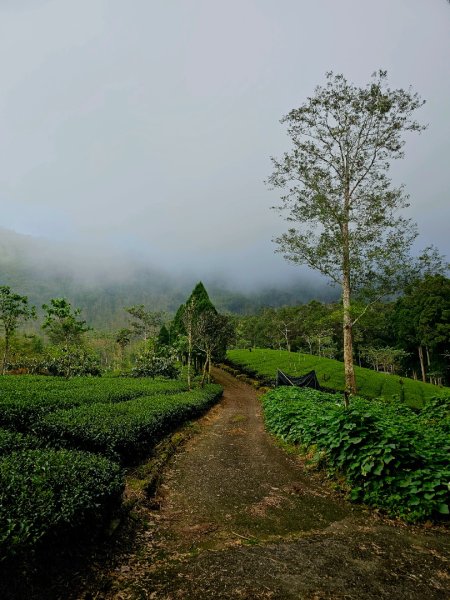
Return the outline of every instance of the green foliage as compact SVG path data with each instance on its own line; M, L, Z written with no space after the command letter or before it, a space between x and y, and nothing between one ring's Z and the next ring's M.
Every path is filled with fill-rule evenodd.
M5 340L1 372L4 374L8 357L10 342L20 322L36 317L35 308L28 306L28 298L12 292L10 286L0 286L0 323L3 328L5 336Z
M198 282L184 305L183 303L178 309L173 322L172 329L175 335L186 335L185 313L187 307L192 306L193 308L193 322L195 322L200 314L206 311L218 312L212 303L206 290L202 282Z
M168 394L149 396L110 405L104 404L92 404L54 412L41 420L37 427L40 436L49 439L54 443L70 445L85 450L103 453L114 458L120 457L123 462L134 462L150 449L165 434L189 418L197 416L214 403L221 393L221 386L211 385L199 390L172 395Z
M99 361L94 352L86 348L78 346L71 345L67 347L63 346L55 346L48 348L42 360L41 367L41 372L47 372L51 375L68 377L79 376L101 376L101 371Z
M161 325L162 320L162 316L160 312L156 312L148 311L143 304L142 304L129 307L125 309L133 319L131 323L131 332L138 336L143 336L144 341L155 334L158 329Z
M132 330L131 330L127 328L121 328L117 333L115 337L115 342L119 345L122 350L123 351L127 345L129 345L131 341Z
M0 377L0 425L13 428L20 431L32 430L36 423L43 416L58 409L69 408L86 404L101 403L109 404L133 399L142 396L172 394L184 391L188 388L184 381L177 381L138 379L104 377L100 378L83 377L67 380L55 377L43 376L21 375L23 376L6 376Z
M62 344L67 347L71 345L78 345L83 334L90 330L85 321L78 318L81 313L80 309L72 309L71 304L64 298L54 298L50 300L50 305L43 304L43 308L47 314L44 323L42 327L47 333L50 339L53 344Z
M171 340L170 327L169 328L164 324L163 324L160 330L158 335L157 342L158 346L167 346L171 344Z
M228 316L219 314L215 311L209 310L204 310L198 317L194 329L194 347L205 355L207 359L222 360L225 358L227 346L233 338L235 333L233 324L231 320Z
M270 385L274 382L277 369L280 369L294 376L301 376L312 370L316 371L321 386L334 390L343 391L344 387L343 365L340 361L310 355L277 350L263 349L255 349L251 351L245 350L230 350L227 354L227 360L238 368ZM450 390L406 378L373 371L365 368L355 367L355 372L357 377L359 394L369 398L383 397L389 399L395 397L402 397L408 405L419 407L423 405L425 400L437 395L450 395Z
M144 350L136 357L136 363L131 372L131 376L136 377L162 377L170 379L176 379L179 375L179 369L177 365L177 358L175 353L170 347L161 347L157 352L154 348Z
M411 522L449 514L449 494L450 468L447 461L450 451L449 403L447 399L430 400L423 412L418 413L398 402L370 401L356 397L349 409L344 409L341 403L336 401L336 396L309 389L291 388L279 388L264 396L263 400L266 423L269 429L287 442L315 449L315 460L327 467L331 473L344 473L351 489L350 496L352 500L359 501L381 508L392 516L398 516Z
M407 288L404 295L395 303L392 321L399 345L409 352L412 358L412 366L417 369L417 346L423 346L427 348L432 364L427 365L429 373L436 372L441 374L437 377L449 376L448 363L445 359L450 352L450 279L440 275L427 275L421 281L416 281Z
M0 428L0 456L5 455L17 450L40 448L44 442L35 436L23 434L19 432L13 431L6 429Z
M59 534L84 522L89 518L102 520L106 508L119 501L123 488L123 481L120 467L106 458L76 451L48 450L27 450L10 454L0 460L0 556L7 557L30 549L47 536Z

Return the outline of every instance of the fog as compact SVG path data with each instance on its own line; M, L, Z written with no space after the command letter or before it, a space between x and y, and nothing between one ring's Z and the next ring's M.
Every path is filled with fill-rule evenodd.
M450 80L448 69L450 50L450 5L444 0L381 0L375 3L367 0L243 0L124 1L115 0L0 0L0 227L40 239L39 261L49 268L67 268L87 278L120 278L141 265L187 279L226 280L234 287L250 288L268 284L285 284L305 278L305 270L286 264L271 240L286 229L286 224L271 207L279 198L263 184L271 171L270 157L288 149L288 139L278 119L307 98L329 70L343 73L356 84L364 85L377 68L387 69L391 87L412 87L428 102L417 117L430 126L426 132L407 141L406 158L391 170L396 183L404 183L412 201L409 215L418 221L422 246L432 243L448 256L450 215L448 189L450 122Z

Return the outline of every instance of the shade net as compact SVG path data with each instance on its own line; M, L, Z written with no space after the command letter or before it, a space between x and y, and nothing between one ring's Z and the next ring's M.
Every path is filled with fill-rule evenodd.
M309 387L318 390L322 389L317 378L315 370L313 370L301 377L297 377L291 376L286 374L280 370L277 370L276 382L276 386L286 386Z

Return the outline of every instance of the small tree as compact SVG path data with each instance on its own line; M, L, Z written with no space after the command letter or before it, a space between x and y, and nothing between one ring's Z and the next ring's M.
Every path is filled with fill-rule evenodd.
M121 364L123 368L124 361L124 357L125 349L131 342L132 330L126 328L122 328L116 333L115 341L118 345L120 349Z
M196 321L194 334L195 346L205 355L201 384L203 386L207 376L210 383L212 361L215 356L219 357L223 357L228 343L233 339L235 331L233 324L229 317L221 315L214 311L209 310L201 313Z
M5 336L5 343L2 361L2 368L1 370L2 376L5 372L10 348L11 340L21 321L25 321L36 317L35 307L29 307L28 302L28 298L12 292L10 286L0 286L0 321L3 327Z
M61 348L65 358L62 362L64 366L63 370L66 378L70 377L74 371L74 367L80 359L78 349L81 344L83 334L92 329L86 323L86 321L78 318L81 313L80 308L72 309L71 304L64 298L51 299L49 305L43 304L43 308L47 314L42 327L47 333L52 343Z
M365 88L357 88L342 76L328 73L326 87L317 87L313 96L281 120L286 124L294 147L279 160L272 158L274 170L268 181L273 187L287 189L279 209L288 211L287 220L299 224L275 240L287 260L308 265L342 287L344 360L346 395L357 392L353 363L353 343L352 328L360 316L353 312L353 298L363 288L372 300L396 290L402 282L399 276L405 274L411 245L417 234L414 223L398 215L398 211L409 205L402 188L393 188L387 174L391 160L403 158L404 133L419 132L425 128L413 119L412 115L424 102L411 91L388 89L386 72L379 71Z
M91 329L86 323L86 321L78 318L81 313L81 308L72 309L71 304L64 298L55 298L50 300L50 305L44 304L42 307L47 314L42 328L46 331L52 343L57 345L61 345L67 348L70 345L80 345L82 335Z

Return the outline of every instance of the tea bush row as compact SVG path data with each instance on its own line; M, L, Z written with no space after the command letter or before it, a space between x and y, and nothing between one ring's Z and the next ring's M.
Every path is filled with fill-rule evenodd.
M39 543L53 536L61 535L76 524L81 525L88 519L103 520L109 509L114 507L120 500L123 489L123 479L120 466L103 457L77 451L44 449L14 452L0 459L0 555L1 559L35 548Z
M17 450L38 448L44 445L43 441L36 437L36 436L24 434L6 429L0 428L0 457Z
M40 438L49 440L52 444L63 445L100 453L127 463L136 461L165 434L189 418L197 416L216 401L222 392L222 387L215 385L209 385L202 389L171 395L148 396L129 401L112 404L97 404L85 405L66 410L59 410L44 417L36 426L36 431Z
M60 539L63 532L87 521L93 526L120 500L123 483L120 464L110 458L126 462L134 462L150 449L160 437L189 418L197 416L214 402L221 395L222 389L214 385L190 392L180 392L186 385L178 382L112 379L90 385L90 380L75 379L68 382L54 381L50 378L26 377L9 378L2 390L0 413L7 414L6 422L22 426L22 432L0 427L0 559L32 550L48 539ZM86 451L91 450L108 455L103 457ZM26 412L26 418L21 418L21 409ZM61 406L71 407L62 410Z
M270 430L289 443L296 444L313 451L315 460L326 467L332 473L343 473L351 489L350 498L382 509L392 516L397 516L411 522L428 518L441 517L449 514L450 465L448 459L450 455L450 420L448 399L439 398L429 400L424 410L418 413L399 402L387 402L353 398L348 410L335 397L305 388L279 388L264 396L263 401L266 424Z
M83 377L64 380L54 377L23 375L25 376L6 376L0 377L0 426L4 426L25 432L32 429L35 423L45 415L59 409L97 403L112 403L121 402L144 396L171 394L187 390L185 382L179 381L131 379L119 378L95 378Z

